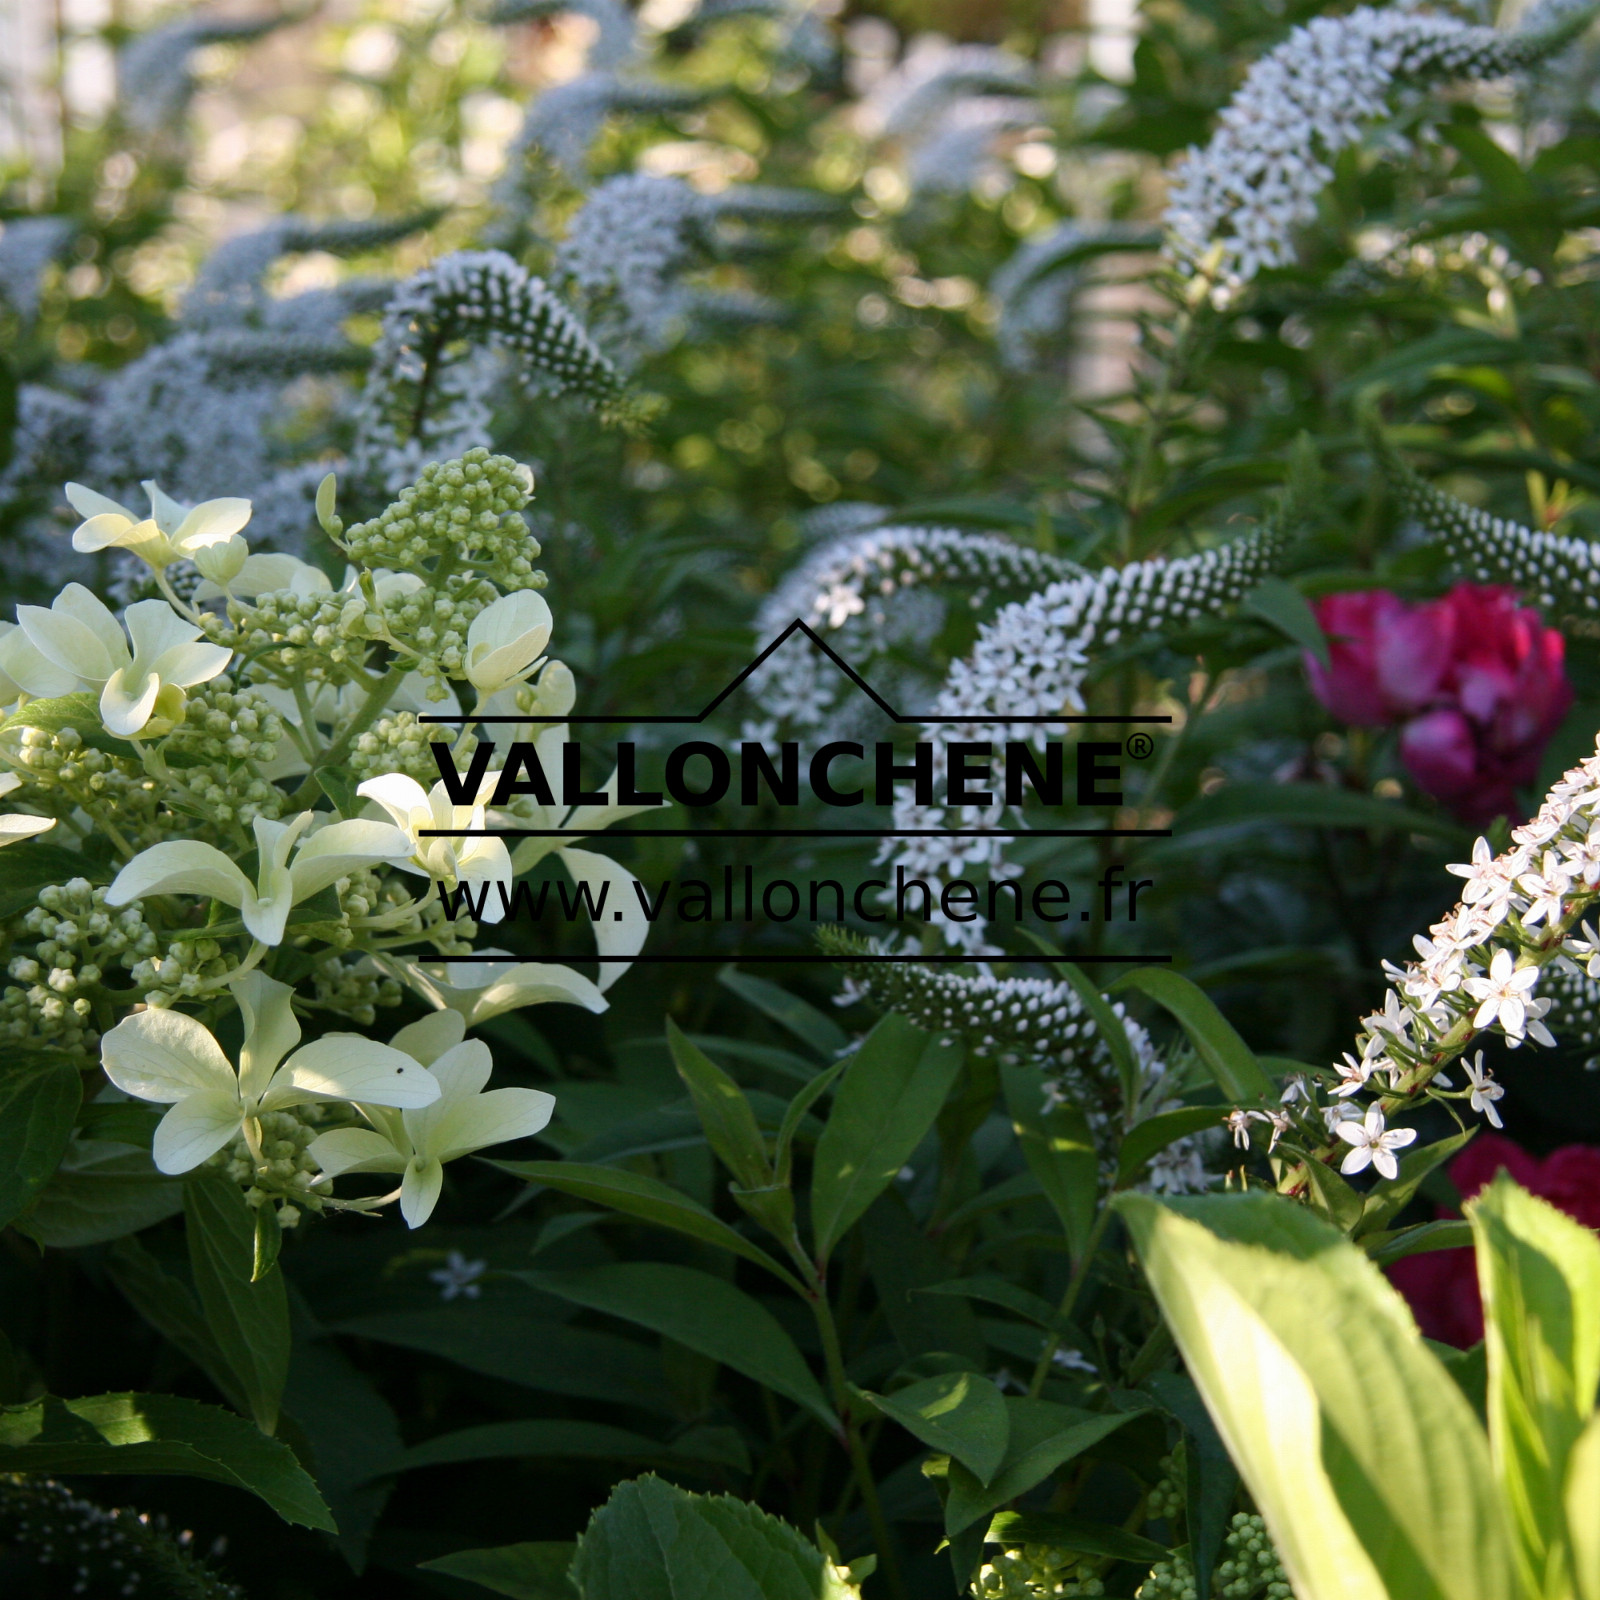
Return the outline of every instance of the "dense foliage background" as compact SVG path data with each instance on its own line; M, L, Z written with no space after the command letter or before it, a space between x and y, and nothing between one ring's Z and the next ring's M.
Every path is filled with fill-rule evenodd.
M1169 955L1264 1059L1334 1062L1418 935L1454 902L1476 828L1497 845L1600 728L1600 635L1569 594L1452 556L1404 474L1536 531L1598 541L1600 58L1582 39L1518 78L1401 93L1395 114L1338 158L1294 260L1232 293L1174 271L1159 232L1171 160L1208 136L1249 63L1322 8L1273 0L1151 0L1129 17L1062 4L621 5L352 0L315 9L181 8L84 20L62 36L59 120L0 172L1 519L7 599L44 603L66 579L131 584L111 557L73 554L64 479L123 495L151 474L179 497L251 496L262 539L339 573L310 509L318 480L336 469L346 517L376 513L421 463L481 442L530 465L556 639L585 714L631 718L700 708L795 614L822 625L896 704L922 710L999 609L1061 576L1282 537L1267 573L1094 642L1081 682L1089 711L1172 716L1154 761L1129 769L1124 806L1095 817L1167 837L1030 840L1016 852L1031 874L1090 885L1112 864L1155 882L1138 921L1074 930L1050 958ZM787 1402L688 1344L537 1288L536 1275L627 1260L735 1275L733 1257L468 1160L424 1233L355 1216L303 1228L282 1253L295 1339L281 1435L313 1465L341 1533L289 1529L238 1491L194 1478L138 1476L125 1497L183 1529L252 1600L484 1592L415 1564L469 1547L574 1539L614 1483L650 1468L692 1489L733 1491L858 1558L882 1542L839 1444ZM649 945L706 965L637 965L595 1016L563 1004L506 1013L483 1025L502 1075L557 1096L547 1132L497 1156L603 1164L658 1179L737 1220L666 1035L668 1018L744 1087L762 1130L884 1011L964 1032L970 1061L947 1111L834 1258L834 1318L851 1384L881 1394L963 1362L1037 1398L1097 1411L1171 1364L1171 1345L1116 1230L1069 1248L1016 1142L999 1064L1060 1079L1069 1049L1012 1038L979 1001L941 1016L925 985L824 961L806 923L725 927L666 916ZM453 250L491 248L543 275L587 323L627 390L609 409L463 357L436 420L386 455L358 398L393 285ZM1524 650L1566 622L1545 673L1492 690L1536 722L1451 786L1425 758L1401 661L1389 703L1358 716L1315 669L1327 596L1383 592L1419 608L1467 581L1513 582L1540 617L1463 614L1456 652ZM48 1251L12 1230L0 1250L1 1400L133 1390L219 1398L178 1340L133 1309L116 1241ZM1171 1455L1183 1406L1174 1398L1045 1475L1037 1506L1180 1546ZM1510 1132L1533 1154L1600 1136L1588 997L1575 988L1558 1050L1496 1059ZM691 836L614 847L646 884L743 866L857 882L875 875L871 843L728 840L733 804L669 814ZM859 1434L903 1576L872 1594L954 1594L923 1444L876 1413ZM885 602L831 542L882 527L955 530L959 556ZM1161 1008L1124 994L1165 1066L1161 1108L1231 1103ZM798 725L779 682L727 701L704 736L728 741ZM736 1275L813 1361L824 1354L803 1302L745 1263ZM506 925L493 940L522 958L583 960L573 932ZM54 1596L72 1583L18 1546L0 1562L6 1593ZM999 976L1038 977L1041 951L1023 930L993 929ZM183 1222L172 1217L139 1235L148 1254L182 1276ZM1130 1590L1150 1567L1120 1545L1099 1569ZM1187 1150L1217 1175L1239 1158L1210 1134ZM1460 1198L1438 1168L1411 1217ZM383 1035L423 1012L410 996L378 1024ZM820 1125L799 1121L803 1166ZM107 1504L107 1480L70 1480Z

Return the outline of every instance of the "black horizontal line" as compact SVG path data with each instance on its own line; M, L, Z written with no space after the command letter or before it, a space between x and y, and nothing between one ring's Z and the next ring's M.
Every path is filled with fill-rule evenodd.
M1037 963L1050 959L1039 955L856 955L842 956L812 955L641 955L632 957L591 955L571 958L579 962L637 965L652 964L715 965L784 964L920 964L973 964L1003 962ZM1073 955L1065 952L1061 959L1069 959L1075 964L1164 964L1173 961L1171 955ZM416 957L422 964L481 962L485 959L482 955Z
M706 722L715 710L797 631L833 662L835 666L894 723L904 725L957 725L1085 723L1113 724L1172 723L1172 716L1096 714L1048 716L944 716L900 713L890 706L868 682L802 619L796 618L759 653L698 713L679 715L654 714L635 716L572 715L562 716L497 715L480 717L473 713L421 715L418 720L423 723L519 723L532 721L556 724L694 724Z
M710 840L720 838L787 839L812 838L887 838L942 837L954 838L1021 837L1038 838L1171 837L1171 829L987 829L965 830L937 829L618 829L606 829L603 838L686 838ZM603 835L570 828L548 829L488 828L477 830L418 829L419 837L448 838L538 838L593 839Z

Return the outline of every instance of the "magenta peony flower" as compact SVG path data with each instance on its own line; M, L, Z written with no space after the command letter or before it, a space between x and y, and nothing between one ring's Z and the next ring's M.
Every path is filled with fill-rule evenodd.
M1600 1148L1583 1145L1563 1146L1541 1161L1504 1136L1484 1132L1451 1161L1448 1171L1464 1201L1475 1197L1503 1168L1524 1188L1550 1202L1587 1227L1600 1228ZM1408 1302L1424 1336L1465 1349L1483 1338L1483 1320L1473 1250L1461 1247L1404 1258L1387 1269L1391 1281ZM1452 1212L1439 1207L1439 1217L1453 1216Z
M1331 648L1328 668L1307 656L1307 671L1316 697L1340 720L1356 726L1399 726L1401 759L1419 786L1468 823L1480 825L1503 813L1516 814L1515 788L1534 781L1543 752L1574 698L1564 670L1564 640L1507 588L1459 583L1442 599L1411 607L1384 590L1326 596L1315 608Z

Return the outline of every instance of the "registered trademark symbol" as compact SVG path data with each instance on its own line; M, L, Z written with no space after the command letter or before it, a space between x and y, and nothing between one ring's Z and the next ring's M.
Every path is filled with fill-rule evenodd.
M1136 760L1147 759L1154 751L1154 742L1151 736L1140 731L1129 736L1124 747L1129 757Z

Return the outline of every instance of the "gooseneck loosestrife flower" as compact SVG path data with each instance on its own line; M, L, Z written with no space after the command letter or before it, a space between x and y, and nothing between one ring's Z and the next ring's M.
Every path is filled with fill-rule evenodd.
M1467 860L1448 869L1463 880L1462 898L1440 922L1414 940L1418 958L1403 968L1385 967L1392 982L1381 1009L1366 1016L1355 1049L1323 1077L1309 1083L1293 1109L1296 1129L1282 1141L1290 1160L1281 1168L1280 1187L1295 1193L1306 1188L1305 1161L1337 1162L1344 1173L1360 1172L1369 1164L1385 1179L1399 1171L1393 1152L1412 1142L1415 1130L1390 1126L1394 1118L1427 1101L1461 1106L1499 1129L1505 1090L1484 1065L1482 1048L1462 1064L1467 1084L1456 1088L1447 1070L1485 1035L1498 1035L1509 1048L1557 1043L1547 1022L1556 1001L1537 992L1544 978L1582 979L1600 967L1600 940L1586 921L1600 902L1600 877L1593 864L1600 846L1600 748L1557 780L1532 818L1511 830L1509 849L1498 853L1481 837Z
M526 466L479 449L428 467L378 516L346 526L327 477L315 507L339 581L297 556L249 549L250 500L228 497L183 506L151 481L148 517L82 485L70 485L77 550L139 556L163 595L114 609L77 582L0 626L0 794L18 808L0 815L0 846L42 885L37 906L7 927L10 985L0 992L0 1042L103 1068L102 1090L163 1108L151 1142L152 1176L215 1169L237 1182L260 1216L290 1227L307 1211L398 1205L412 1227L437 1207L451 1159L543 1129L555 1102L538 1089L490 1087L492 1055L467 1029L517 1006L566 1002L597 1012L647 934L627 870L587 847L590 836L641 807L595 804L488 810L499 772L468 805L455 804L437 778L433 736L471 757L475 713L525 717L516 737L548 743L576 699L573 673L546 653L556 626L524 511L534 484ZM604 965L599 982L556 962L522 963L472 948L480 924L502 916L516 879L547 854L585 884L609 884L626 914L595 923ZM381 1042L362 1033L409 991L431 1014ZM553 832L509 850L500 838L431 838L434 828L479 830L498 822ZM391 1194L334 1194L334 1184L385 1172L401 1179ZM555 320L539 335L584 356L579 328ZM431 709L462 725L448 732L417 720ZM441 892L481 891L448 911ZM219 1042L243 1036L235 1060Z

